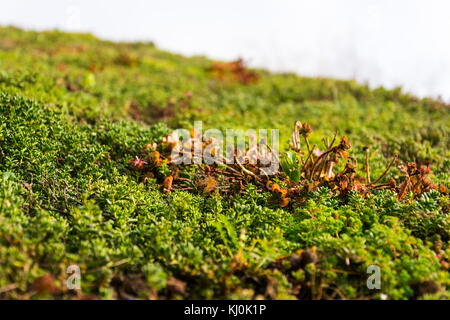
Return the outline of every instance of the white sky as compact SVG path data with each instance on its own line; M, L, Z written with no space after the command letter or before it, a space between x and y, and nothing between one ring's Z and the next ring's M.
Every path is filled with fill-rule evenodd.
M155 1L135 0L121 1L68 0L50 1L0 0L0 25L10 24L33 29L59 28L63 30L92 32L100 37L115 40L153 40L159 47L186 54L205 54L213 58L230 59L242 56L254 66L265 67L275 71L291 71L310 76L330 76L340 78L354 78L375 85L384 85L388 87L399 85L419 95L441 96L450 102L450 1L446 0L231 0L224 1L210 0L173 0Z

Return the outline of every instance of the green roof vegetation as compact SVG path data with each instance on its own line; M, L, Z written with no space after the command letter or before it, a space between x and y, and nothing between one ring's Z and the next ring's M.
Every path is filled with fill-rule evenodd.
M11 27L0 27L0 298L9 299L116 299L413 299L450 299L450 200L448 191L450 176L450 107L440 100L417 98L398 89L371 88L358 82L271 73L264 70L235 69L233 63L214 62L205 57L187 57L160 50L152 43L117 43L101 40L87 34L72 34L56 31L34 32ZM145 146L155 143L162 147L162 139L176 128L191 128L195 119L203 121L205 128L279 128L282 151L288 151L294 120L310 124L314 130L308 137L310 145L324 150L322 137L346 136L351 143L351 155L363 182L366 157L370 165L369 178L387 185L391 179L397 183L395 187L361 193L350 189L340 192L322 180L310 190L285 191L296 184L288 169L273 179L288 204L274 201L274 187L265 188L249 175L232 181L219 171L215 171L214 187L207 191L201 183L208 169L203 165L182 166L176 175L173 167L165 163L152 170L138 170L129 162L137 157L147 159L151 156ZM400 163L414 162L418 168L432 168L427 176L436 186L416 193L413 187L400 196L405 173L396 165L383 174L396 154ZM66 285L69 265L79 265L81 272L81 290L69 290ZM367 268L372 265L380 266L381 289L369 289ZM188 181L185 188L175 182L171 192L164 189L168 176ZM306 177L299 185L306 188ZM342 170L345 161L336 166Z

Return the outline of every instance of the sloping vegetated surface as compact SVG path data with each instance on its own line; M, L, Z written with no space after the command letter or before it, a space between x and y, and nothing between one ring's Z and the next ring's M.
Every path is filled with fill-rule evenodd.
M449 298L450 229L449 196L449 106L438 100L416 98L397 90L375 89L350 81L303 77L249 69L239 60L229 63L211 61L203 57L185 57L162 51L150 43L113 43L97 39L91 35L25 31L9 27L0 29L0 298L127 299L240 298L251 299L384 299ZM251 165L172 165L168 160L171 146L167 138L173 128L191 128L194 120L202 120L205 128L279 128L282 152L280 171L272 177L257 176ZM81 272L81 290L67 288L68 266L78 265ZM368 289L369 266L379 266L381 289Z

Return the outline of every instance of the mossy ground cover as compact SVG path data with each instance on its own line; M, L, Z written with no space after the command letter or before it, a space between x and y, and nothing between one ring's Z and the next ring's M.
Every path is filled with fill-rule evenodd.
M216 76L213 62L204 57L185 57L160 50L151 43L114 43L100 40L90 35L26 31L5 26L0 32L0 298L164 298L370 299L449 298L450 221L448 193L434 190L402 197L392 190L375 190L364 196L354 191L341 195L324 186L303 194L301 203L292 198L290 204L282 207L272 199L273 195L249 181L237 192L222 193L220 188L208 194L196 189L162 192L161 181L169 173L164 170L146 180L129 163L143 152L145 144L159 143L175 127L191 128L194 120L202 120L206 128L275 128L280 130L281 145L287 150L293 122L298 119L311 124L315 130L310 136L311 144L322 145L322 136L346 135L352 143L352 154L362 170L368 147L372 182L382 174L394 154L401 160L428 166L433 170L429 178L436 184L448 186L450 173L449 106L438 100L416 98L399 90L372 89L352 81L302 77L291 74L273 74L263 70L253 70L254 81L238 81L232 76ZM67 267L74 264L81 267L81 291L67 290ZM381 290L371 290L366 287L367 266L378 265L381 271ZM185 177L193 180L203 167L189 166L182 169ZM394 166L382 180L403 179L400 171Z

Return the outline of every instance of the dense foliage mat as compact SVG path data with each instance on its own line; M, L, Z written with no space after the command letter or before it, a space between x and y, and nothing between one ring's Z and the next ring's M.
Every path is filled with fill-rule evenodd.
M373 190L364 195L350 190L343 195L323 185L302 194L301 202L294 199L285 207L273 200L273 193L248 180L235 192L221 192L222 181L210 192L203 192L202 187L163 192L163 180L171 174L166 166L148 177L134 168L131 161L150 144L160 144L171 128L192 126L191 120L203 120L207 128L278 128L287 150L294 119L311 123L315 130L309 137L311 145L321 143L321 137L337 130L352 141L353 155L362 168L369 153L372 181L382 175L392 156L432 169L430 178L434 183L448 187L450 171L449 148L449 106L438 100L416 98L399 90L372 89L351 81L305 78L290 74L271 74L263 70L248 70L240 60L230 63L213 62L203 57L184 57L159 50L151 43L115 43L99 40L91 35L25 31L10 27L0 29L0 298L166 298L369 299L450 298L449 248L450 230L450 199L447 191L433 189L419 194L409 193L400 197L392 190ZM76 264L81 268L81 290L69 290L66 285L67 267ZM369 289L367 267L377 265L381 271L381 289ZM182 167L183 178L193 181L205 172L202 166ZM400 170L393 167L381 182L402 178Z

